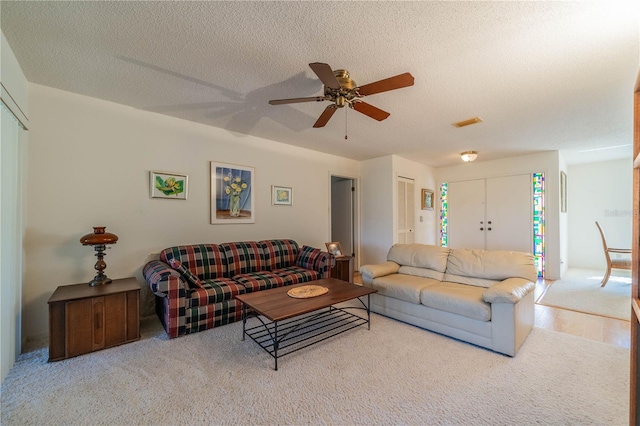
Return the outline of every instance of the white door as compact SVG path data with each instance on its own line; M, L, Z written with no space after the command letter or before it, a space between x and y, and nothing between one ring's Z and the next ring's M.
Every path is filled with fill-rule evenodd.
M529 174L487 179L486 189L486 249L491 250L505 250L532 253L533 249L533 233L532 178Z
M448 216L449 248L457 248L519 251L531 253L533 246L533 233L532 178L529 174L449 183L448 196Z
M415 242L415 189L414 181L408 178L398 177L397 182L397 242L404 244L411 244Z
M485 179L478 179L469 181L453 182L449 183L448 188L448 247L455 248L484 249L486 245L485 240Z

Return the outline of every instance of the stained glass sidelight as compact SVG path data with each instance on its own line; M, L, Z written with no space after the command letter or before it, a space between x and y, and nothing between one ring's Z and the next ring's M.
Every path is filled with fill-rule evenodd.
M544 277L545 267L545 247L544 234L545 228L544 205L544 173L533 173L533 252L534 260L538 273L538 277Z
M447 197L448 187L448 183L442 183L440 188L441 206L441 212L440 219L441 223L440 234L440 242L442 247L448 247L448 201Z

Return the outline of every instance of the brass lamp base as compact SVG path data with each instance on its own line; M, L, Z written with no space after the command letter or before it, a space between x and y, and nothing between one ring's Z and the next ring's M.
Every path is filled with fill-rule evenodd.
M112 279L107 277L106 275L96 275L93 280L92 279L89 283L90 286L99 286L109 284L112 282Z

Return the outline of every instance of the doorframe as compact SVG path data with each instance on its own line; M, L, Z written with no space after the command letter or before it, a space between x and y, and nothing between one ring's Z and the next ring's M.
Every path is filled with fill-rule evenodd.
M640 423L640 353L639 349L640 337L640 240L640 125L640 71L637 76L634 91L634 116L633 121L634 129L633 137L634 141L633 160L633 197L632 208L634 212L633 217L632 242L632 302L630 332L631 337L630 352L630 394L629 423L633 425Z
M357 272L360 266L361 238L360 226L361 220L361 199L360 176L334 172L329 171L328 182L329 189L328 194L328 230L327 241L331 241L332 217L332 208L331 204L332 192L332 177L352 180L355 189L353 197L353 210L352 214L353 226L353 245L355 253L354 260L354 268Z

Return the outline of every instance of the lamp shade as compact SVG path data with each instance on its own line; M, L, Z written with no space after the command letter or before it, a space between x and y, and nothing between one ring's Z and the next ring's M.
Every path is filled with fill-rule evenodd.
M466 151L461 153L461 159L466 162L470 162L474 161L477 157L477 152L475 151Z
M93 227L94 232L90 234L87 234L80 238L80 242L84 245L96 245L113 244L118 241L118 236L114 234L105 232L106 227Z

